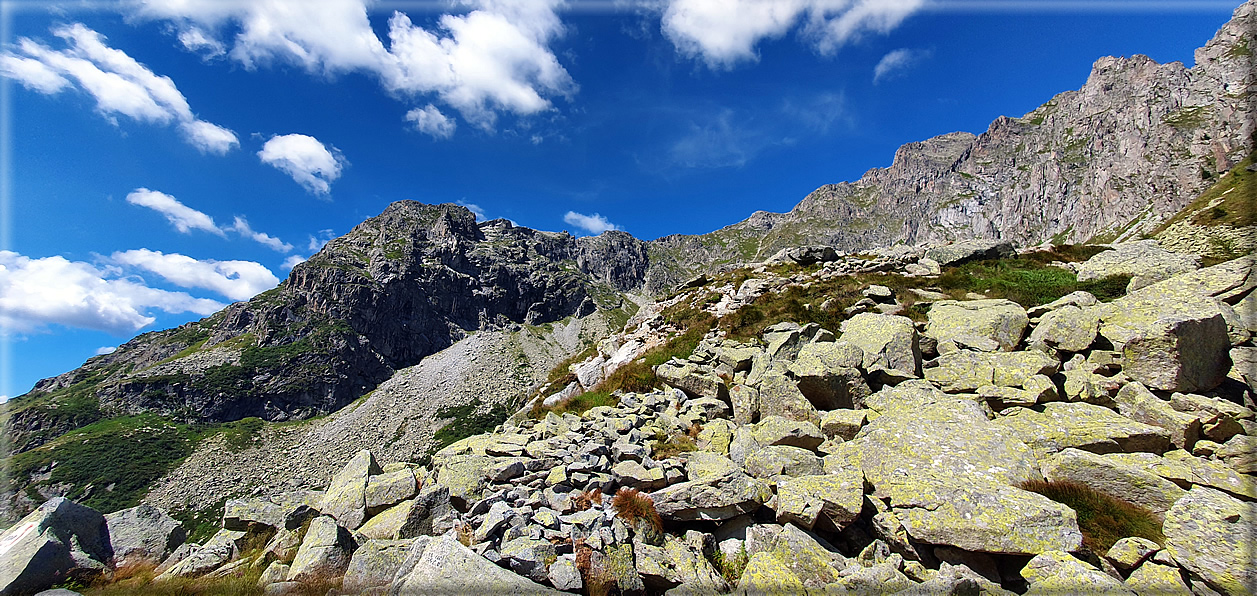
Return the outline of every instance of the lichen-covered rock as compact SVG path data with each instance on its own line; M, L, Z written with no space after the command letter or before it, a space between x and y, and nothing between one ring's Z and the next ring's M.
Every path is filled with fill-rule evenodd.
M687 455L685 467L687 477L690 481L713 479L735 472L740 472L741 468L727 457L713 453L701 452L693 452Z
M341 591L352 594L362 593L374 589L387 589L391 584L395 574L409 555L414 542L413 540L368 540L355 550L344 573Z
M753 426L751 433L756 442L764 446L782 445L796 447L814 451L826 438L814 424L790 419L779 416L767 416Z
M1067 552L1056 550L1035 555L1020 572L1030 585L1027 594L1043 595L1070 594L1128 594L1133 596L1132 592L1122 585L1121 581L1102 572L1091 565L1075 558Z
M925 257L935 261L942 266L956 265L975 260L1001 258L1009 257L1015 253L1012 243L1005 240L969 239L929 248L925 253Z
M666 482L663 469L659 467L647 469L637 462L633 461L623 461L616 464L611 468L611 472L616 481L621 485L636 489L649 491L665 486Z
M796 420L809 422L816 424L819 420L819 414L816 408L800 390L793 380L782 373L770 370L764 373L760 381L758 389L758 403L757 412L764 414L774 414Z
M115 566L119 566L144 561L159 563L183 543L186 537L186 532L179 523L162 510L147 504L142 504L136 507L105 515Z
M826 531L840 532L857 519L863 506L863 475L858 469L850 468L831 474L804 476L779 481L777 491L776 518L779 523L794 523L805 529L812 529L819 522Z
M368 513L372 515L415 496L420 488L412 470L405 468L400 470L369 477L365 493L365 502Z
M1120 570L1128 571L1140 565L1161 548L1157 543L1142 537L1126 537L1116 541L1104 556Z
M1075 266L1078 281L1092 281L1118 275L1132 276L1132 280L1128 286L1128 291L1133 291L1152 284L1199 268L1200 256L1168 251L1160 247L1156 240L1141 240L1111 245L1113 250L1104 251Z
M401 569L390 589L391 594L428 594L450 596L473 593L489 593L515 596L534 595L557 595L554 591L498 566L446 535L426 543L420 555L409 570Z
M1189 596L1194 594L1182 579L1182 573L1177 567L1149 562L1145 562L1133 571L1125 581L1125 586L1140 596Z
M1215 452L1214 457L1239 473L1252 475L1257 473L1257 438L1245 435L1236 435L1225 443Z
M677 521L718 520L730 519L739 515L752 512L772 496L771 489L762 482L735 470L721 476L679 483L649 494L657 510L663 519Z
M1151 388L1169 391L1208 391L1222 382L1231 366L1229 351L1231 346L1225 321L1220 313L1208 318L1192 315L1180 315L1161 318L1142 327L1128 338L1122 350L1125 374Z
M1083 309L1073 305L1066 305L1045 314L1030 334L1028 341L1030 346L1043 345L1065 351L1076 352L1087 349L1094 341L1099 331L1099 313L1093 309Z
M817 408L823 410L852 407L855 401L870 393L859 370L864 354L859 348L845 342L818 342L802 345L798 355L788 366L789 375L796 380L798 390ZM763 409L762 414L769 414L773 410ZM761 382L761 400L763 391Z
M759 415L759 391L754 387L738 384L730 388L729 393L733 411L733 421L739 425L748 424Z
M681 593L690 594L720 594L728 591L728 584L719 573L703 555L681 539L671 535L666 535L664 545L660 547L639 542L634 544L634 554L636 558L636 567L646 589L651 593L660 593L681 586Z
M1047 480L1057 482L1075 482L1146 508L1158 514L1164 514L1176 501L1187 493L1170 481L1139 468L1123 465L1113 460L1089 452L1068 448L1045 459L1042 463L1042 473Z
M245 532L255 526L264 526L279 529L291 530L301 526L305 521L318 514L315 508L319 505L325 494L319 491L294 491L259 497L227 500L224 506L223 528Z
M767 552L760 552L752 556L744 569L734 593L738 596L793 596L805 593L805 587L801 580L773 555Z
M1251 500L1257 500L1257 485L1250 476L1243 475L1221 463L1193 456L1182 450L1172 450L1159 457L1149 453L1110 454L1104 457L1131 467L1137 467L1172 481L1181 486L1205 486L1218 489Z
M838 409L822 413L820 428L825 437L846 440L850 440L855 437L859 430L863 427L867 417L867 412L863 410Z
M831 546L815 535L790 524L782 526L764 525L748 532L747 551L753 558L762 554L770 554L807 588L819 588L838 579L840 570L846 567L847 560Z
M928 313L928 322L925 334L941 343L950 342L977 348L986 346L988 342L994 342L994 349L1011 351L1020 343L1028 323L1028 317L1024 308L1012 301L999 299L961 301L947 300L934 303Z
M176 577L193 577L205 574L221 566L235 558L240 553L238 543L247 533L223 529L218 532L198 548L194 549L178 562L168 568L154 579L160 581Z
M1138 382L1131 382L1123 386L1118 392L1115 398L1118 410L1122 415L1135 421L1163 428L1169 431L1171 444L1180 449L1190 449L1200 436L1200 417L1175 410L1170 402L1158 397Z
M896 370L910 376L921 376L921 354L917 330L912 321L906 317L869 313L861 313L843 322L841 326L841 341L849 343L861 349L863 353L862 367L867 371L878 369Z
M412 538L425 535L440 535L454 527L455 515L450 499L448 486L433 486L426 488L415 498L404 501L374 516L356 531L370 539L385 540L394 540Z
M350 532L344 527L338 524L336 519L329 516L319 516L312 521L288 573L287 581L306 583L317 583L326 582L342 576L350 563L354 550L357 546Z
M547 565L557 557L555 546L546 540L529 538L525 536L502 542L498 550L503 562L507 564L512 571L535 582L543 583L549 579Z
M579 592L584 586L583 579L576 563L575 554L566 554L557 557L554 563L550 565L548 571L550 583L555 589L568 592Z
M1028 444L1042 457L1069 447L1073 447L1095 453L1132 452L1164 453L1169 447L1169 431L1133 421L1103 407L1085 403L1052 402L1045 405L1043 413L1017 407L1005 410L1002 416L993 421L994 425L1004 429Z
M334 476L317 509L323 514L332 516L338 523L351 530L359 527L366 520L367 512L365 495L369 477L374 474L380 474L381 471L370 450L361 450Z
M680 389L693 396L700 397L716 397L721 394L723 383L710 369L693 363L674 359L674 360L660 365L655 368L655 373L659 379L670 386Z
M987 385L1019 387L1028 379L1036 375L1053 375L1058 369L1060 364L1057 360L1038 351L1006 352L985 353L966 350L960 350L941 355L937 366L925 369L925 378L949 392L970 392Z
M743 464L748 474L757 478L767 479L778 475L797 476L822 473L823 465L822 459L809 450L790 446L768 446L755 451L748 455Z
M1163 529L1166 538L1166 549L1177 563L1204 579L1213 588L1225 594L1248 594L1257 583L1257 551L1254 547L1253 537L1257 535L1257 505L1239 500L1219 491L1204 487L1195 487L1166 513Z

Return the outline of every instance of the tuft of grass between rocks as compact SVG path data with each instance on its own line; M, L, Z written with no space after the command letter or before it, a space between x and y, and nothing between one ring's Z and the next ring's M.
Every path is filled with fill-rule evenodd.
M1122 537L1142 537L1163 545L1165 540L1162 530L1162 521L1157 515L1146 509L1082 484L1071 482L1029 481L1019 485L1022 489L1037 493L1071 508L1076 512L1079 528L1083 535L1083 546L1094 553L1103 555Z

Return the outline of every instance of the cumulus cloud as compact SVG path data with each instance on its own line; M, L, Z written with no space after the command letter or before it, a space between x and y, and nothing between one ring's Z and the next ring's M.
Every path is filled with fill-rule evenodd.
M126 199L128 203L149 208L161 213L179 232L188 233L194 229L208 232L221 236L225 236L224 232L213 220L209 215L195 209L188 207L171 195L145 188L139 188L127 195Z
M581 214L573 211L568 211L564 217L564 221L571 225L586 231L592 235L597 235L607 231L622 229L620 227L610 222L604 217L597 213L590 215Z
M564 0L472 0L461 3L472 9L465 14L443 14L431 29L418 26L403 12L394 12L388 22L388 48L376 34L368 17L369 0L321 0L314 10L306 0L257 0L234 2L219 0L137 0L131 4L137 17L170 21L180 30L179 38L184 47L200 52L229 47L227 56L250 69L276 62L295 64L314 74L330 75L359 71L374 75L385 89L402 97L433 95L460 113L468 121L484 129L493 129L499 111L528 115L551 108L552 97L570 97L578 88L548 45L565 31L556 11ZM434 117L415 123L422 131L435 136L452 134ZM432 115L425 107L411 113Z
M905 48L901 48L892 51L883 56L875 66L873 80L876 84L887 78L892 78L911 66L926 55L922 52L916 51Z
M206 59L215 58L223 55L227 52L224 44L218 40L211 37L198 27L194 26L189 26L178 33L178 39L184 48L192 52L201 54Z
M702 59L712 69L728 69L740 62L757 60L756 46L763 39L780 37L797 27L800 35L810 41L818 51L828 55L866 32L887 33L926 4L926 0L666 0L661 22L663 32L683 55Z
M245 300L278 285L279 279L259 263L248 261L229 261L199 260L177 253L166 254L146 249L114 252L110 257L113 262L146 270L155 273L170 282L181 287L206 289L236 301Z
M257 154L262 161L286 173L310 192L325 195L330 192L330 183L339 177L345 161L334 148L330 150L314 137L300 134L275 135L268 140Z
M117 346L103 346L95 349L95 355L103 355L110 354L114 352L118 349Z
M231 230L268 247L279 252L290 252L294 247L292 245L265 233L253 230L245 218L236 215Z
M307 257L302 256L298 255L291 255L286 259L281 266L283 270L290 270L299 264L307 260Z
M84 262L71 261L59 256L33 259L11 251L0 251L0 327L21 333L38 331L52 324L124 334L132 333L156 321L149 313L154 310L175 313L190 312L205 316L221 309L225 305L214 300L195 298L183 292L174 292L148 287L141 280L118 277L118 272L103 270Z
M23 56L7 51L0 55L0 74L17 80L28 88L44 94L56 94L64 88L76 86L95 98L97 111L111 119L119 115L141 122L165 125L175 122L187 141L202 152L223 155L239 144L235 134L226 128L198 119L192 111L186 99L169 77L158 75L124 52L106 45L104 36L78 23L53 28L52 33L63 40L68 47L58 50L28 38L21 38L16 46Z
M405 116L405 120L412 123L416 130L438 139L447 139L452 137L456 129L456 123L447 117L431 103L423 108L416 108L409 111Z

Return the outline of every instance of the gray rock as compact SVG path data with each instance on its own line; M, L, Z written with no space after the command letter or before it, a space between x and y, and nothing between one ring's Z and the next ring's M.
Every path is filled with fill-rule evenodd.
M663 546L655 546L639 542L634 544L636 569L646 589L652 593L660 593L681 586L680 593L695 594L718 594L727 592L728 588L727 584L720 574L699 551L679 538L669 535L665 539Z
M150 505L143 504L136 507L105 515L114 558L115 566L143 561L160 563L186 540L186 532L180 524L163 511Z
M509 595L556 594L556 592L500 567L477 554L448 536L444 536L429 541L411 566L403 564L394 581L389 593L394 595L431 594L452 596L473 593L487 593Z
M1221 461L1239 473L1252 475L1257 473L1257 438L1245 435L1236 435L1225 443L1214 454L1215 458Z
M576 565L575 554L566 554L556 558L555 562L551 564L548 571L550 584L558 590L570 592L580 592L584 586L580 572Z
M993 349L1011 351L1020 343L1028 323L1028 317L1024 308L1012 301L1000 299L984 299L963 301L945 300L934 303L928 313L928 323L924 334L940 342L952 342L979 348L987 345L983 340L994 342Z
M1133 379L1151 388L1169 391L1208 391L1222 382L1231 366L1229 354L1230 344L1224 319L1220 314L1207 318L1186 315L1162 318L1140 329L1129 337L1123 348L1123 371Z
M261 497L227 500L224 506L223 527L231 530L248 531L256 526L291 530L299 527L318 513L314 508L322 499L324 493L317 491L296 491Z
M364 498L368 515L374 515L390 507L413 497L417 494L419 487L413 472L407 468L396 471L369 477L365 492Z
M972 239L935 247L926 250L925 257L933 260L942 266L953 266L976 260L1010 257L1015 253L1012 243L1007 241Z
M1134 570L1124 582L1127 588L1142 596L1191 596L1193 592L1182 579L1182 573L1177 566L1166 565L1150 562L1146 562Z
M104 570L113 553L111 547L105 518L98 511L58 496L46 502L0 535L0 595L31 593L46 589L68 577L89 580Z
M794 381L782 373L774 371L768 371L762 376L758 389L758 406L757 411L764 414L775 414L795 420L810 422L814 424L819 421L819 413L813 404L800 391Z
M864 500L864 476L858 469L850 468L823 475L803 476L779 481L777 489L776 518L780 524L793 523L809 531L821 521L821 529L833 532L840 532L857 519L862 509Z
M753 426L751 432L752 436L758 444L765 446L773 446L777 445L792 446L814 451L824 441L825 437L817 426L811 423L788 419L780 416L767 416Z
M335 518L326 515L317 517L312 521L288 573L287 581L318 584L343 576L351 561L352 555L357 545L349 531L338 524Z
M1134 594L1122 585L1121 581L1102 572L1089 564L1075 558L1066 552L1058 551L1049 551L1036 556L1021 570L1021 574L1029 584L1028 594L1042 595L1068 593L1109 594Z
M753 511L773 495L767 485L739 471L733 471L722 476L679 483L649 494L664 521L726 520Z
M354 594L374 589L386 589L391 586L395 573L405 561L414 544L414 540L368 540L355 550L344 572L342 587L343 592Z
M1126 383L1118 392L1115 399L1118 410L1122 415L1135 421L1163 428L1169 431L1171 444L1180 449L1190 449L1196 442L1200 435L1200 417L1175 410L1170 402L1159 398L1138 382Z
M189 553L177 563L167 569L156 578L157 581L177 577L195 577L211 572L236 558L240 553L239 542L245 537L247 533L223 529L218 532L198 548Z
M1127 275L1133 278L1128 286L1128 291L1133 291L1180 274L1196 270L1200 263L1200 256L1172 252L1162 249L1155 240L1144 240L1112 245L1113 250L1103 251L1076 265L1077 279L1081 282L1099 280L1114 275Z
M1051 402L1045 405L1043 413L1017 407L1007 410L992 423L1028 444L1044 457L1048 454L1072 447L1095 453L1136 452L1164 453L1170 446L1170 433L1164 429L1133 421L1100 406L1084 403Z
M909 376L919 377L921 373L921 353L918 333L912 321L906 317L867 313L861 313L843 322L841 328L841 340L859 348L863 351L862 367L867 371L878 369L897 370Z
M1154 554L1160 550L1160 546L1148 539L1139 537L1128 537L1117 540L1104 556L1120 570L1127 572L1137 567Z
M839 438L843 440L852 440L864 425L867 414L864 410L837 409L826 412L821 417L820 429L827 438Z
M367 517L365 493L369 477L381 472L370 450L363 450L355 454L341 471L334 476L317 509L324 514L334 517L338 523L351 530L360 527Z
M502 543L498 550L503 562L507 564L512 571L535 582L542 583L549 580L547 565L556 558L555 546L548 541L524 537L519 537Z
M778 475L797 476L820 474L823 469L822 460L811 451L797 447L785 446L768 446L755 451L748 455L743 465L751 476L763 479L768 479Z
M702 366L690 362L674 360L655 367L655 373L659 379L670 386L680 389L692 396L699 397L717 397L721 395L723 383L708 367Z
M1225 594L1247 594L1257 582L1257 551L1252 548L1253 536L1257 536L1257 505L1239 500L1219 491L1204 487L1195 487L1184 497L1175 503L1165 517L1163 529L1166 539L1165 547L1174 560L1185 568L1206 580L1211 587Z
M1071 305L1066 305L1044 314L1029 336L1028 342L1031 346L1044 345L1061 350L1075 352L1084 350L1091 346L1097 336L1099 329L1099 312L1094 309L1084 309Z
M1057 482L1075 482L1146 508L1158 514L1164 514L1176 501L1187 493L1172 482L1142 469L1124 465L1110 459L1073 448L1068 448L1042 461L1042 473L1047 480Z
M798 390L818 409L850 408L856 400L863 398L869 391L861 374L857 367L861 366L863 356L860 349L845 342L820 342L802 345L797 356L788 366L789 375L796 380ZM765 382L761 380L761 414L773 412L765 402Z
M939 356L938 366L925 369L924 377L949 392L970 392L985 386L1018 387L1034 376L1055 374L1060 364L1057 360L1037 351L1007 352L978 352L966 350L959 350Z

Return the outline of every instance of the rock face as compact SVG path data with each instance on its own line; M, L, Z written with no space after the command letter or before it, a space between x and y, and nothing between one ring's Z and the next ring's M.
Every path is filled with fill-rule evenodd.
M113 554L105 518L98 512L63 498L53 498L0 535L0 582L0 593L6 596L35 593L68 579L90 580L105 569Z
M1248 593L1257 582L1257 553L1254 549L1252 539L1257 533L1257 510L1251 502L1240 501L1221 492L1203 487L1192 488L1187 496L1177 501L1166 515L1164 529L1167 550L1181 565L1201 577L1213 588L1228 594Z
M145 561L160 563L185 541L187 531L165 512L150 505L143 504L136 507L105 515L111 545L114 555L115 566L120 566L127 563Z
M387 379L392 373L454 343L469 332L521 323L541 324L596 310L595 289L605 295L640 286L646 266L645 243L619 231L586 239L516 227L503 219L479 223L466 207L400 201L331 242L304 263L299 264L278 288L176 329L142 334L108 355L91 359L82 368L38 383L32 392L11 402L17 411L9 423L13 452L21 452L94 419L58 417L36 406L37 398L57 400L72 385L110 415L152 412L184 416L190 410L199 421L228 421L250 416L282 421L333 412Z

